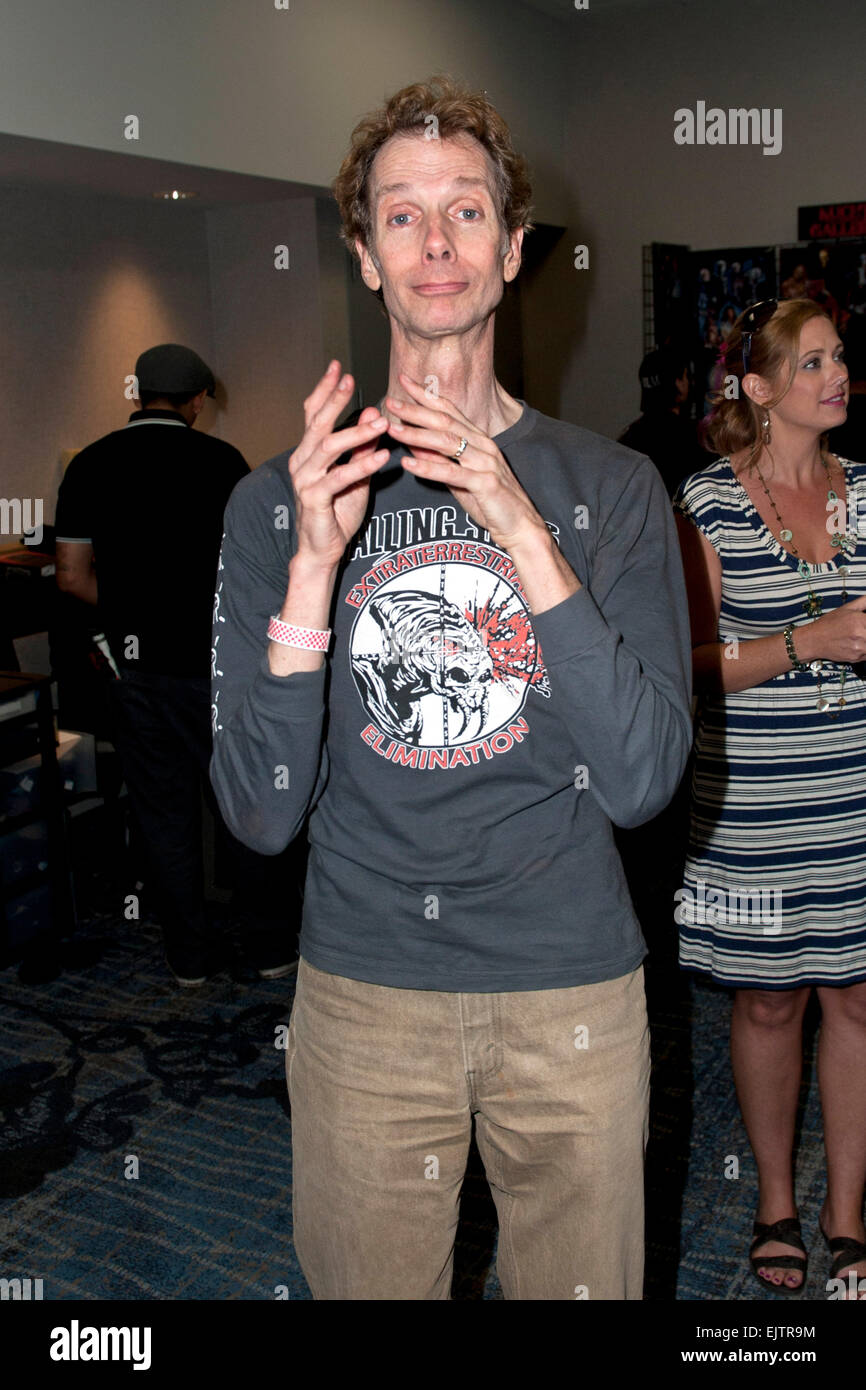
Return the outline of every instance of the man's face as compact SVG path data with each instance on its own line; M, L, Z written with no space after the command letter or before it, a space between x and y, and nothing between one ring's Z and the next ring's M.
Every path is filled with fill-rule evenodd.
M381 147L371 167L369 190L374 242L370 249L357 242L365 282L374 290L382 286L385 304L392 320L414 336L435 339L463 333L487 319L501 299L504 281L513 280L519 268L522 228L512 235L504 252L506 236L497 216L490 165L482 145L471 136L461 135L445 140L417 134L394 136Z

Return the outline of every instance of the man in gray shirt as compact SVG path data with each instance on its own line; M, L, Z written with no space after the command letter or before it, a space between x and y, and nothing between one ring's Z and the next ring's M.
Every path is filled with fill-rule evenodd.
M680 559L665 489L650 461L583 429L546 417L505 391L493 375L494 314L505 284L516 276L530 209L530 183L504 122L487 100L440 78L404 89L358 125L335 186L346 241L358 256L366 285L384 299L392 330L388 395L341 431L335 428L354 386L333 361L305 402L306 431L297 449L265 464L237 486L227 509L214 622L212 783L231 831L256 851L278 854L309 818L310 857L287 1064L293 1126L295 1248L315 1298L449 1299L457 1206L473 1124L499 1215L498 1275L508 1299L641 1298L643 1263L643 1167L650 1065L642 964L645 949L611 831L650 820L673 796L690 750L690 642Z

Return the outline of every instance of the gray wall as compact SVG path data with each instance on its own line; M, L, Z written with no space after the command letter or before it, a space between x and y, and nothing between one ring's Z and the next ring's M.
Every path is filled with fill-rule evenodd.
M797 241L797 205L866 197L866 172L861 154L866 142L866 108L861 93L866 30L866 9L847 0L824 0L819 9L806 0L729 0L723 5L653 3L652 8L605 11L592 0L590 11L574 18L570 70L581 78L571 86L563 167L573 199L571 244L585 241L592 249L591 270L565 274L553 316L554 330L565 336L569 320L577 325L580 344L562 365L560 408L563 416L610 434L618 433L639 411L637 371L642 353L640 246L654 240L687 243L695 249ZM776 157L747 146L676 146L673 137L675 109L694 106L699 99L720 107L783 108L783 149Z
M214 364L226 386L227 396L219 423L219 433L240 448L252 467L298 441L303 429L302 399L312 385L324 352L315 202L313 198L216 210L206 215L215 344ZM290 269L275 269L275 247L286 245L289 251ZM332 291L329 298L329 324L337 320Z
M35 9L25 0L6 0L0 63L0 132L281 178L327 190L344 153L348 134L362 113L400 84L442 69L488 89L532 162L540 214L555 220L564 206L558 162L567 92L559 22L520 5L479 0L443 0L432 13L426 0L292 1L290 10L225 0L155 0L144 9L121 0L48 0ZM325 197L207 212L193 207L17 191L4 197L10 210L0 221L0 292L13 353L0 362L0 427L8 443L0 459L0 495L45 497L45 520L52 520L61 455L122 424L129 409L122 382L142 347L163 340L187 341L207 357L228 388L222 411L208 402L201 425L237 444L253 466L298 439L303 400L331 355L357 361L367 400L382 395L383 335L377 302L348 277L346 257L336 237L336 213ZM273 246L288 244L292 270L274 269ZM124 117L140 117L141 139L123 139Z
M162 341L179 341L194 347L210 364L221 382L217 401L208 401L196 427L232 441L254 466L296 441L303 424L302 402L334 342L348 358L348 318L344 258L340 248L326 247L321 278L316 199L308 198L206 211L118 199L85 197L18 189L4 191L0 235L0 307L8 349L0 358L0 495L9 498L43 498L43 521L52 522L64 456L125 423L134 404L125 397L125 381L142 349ZM284 244L290 247L290 269L276 270L273 248Z
M546 262L525 281L522 299L525 396L542 410L616 434L638 410L637 367L642 352L640 254L642 243L668 239L704 247L795 240L797 204L864 195L859 157L866 129L858 72L866 34L866 11L847 0L825 0L819 12L806 0L656 1L647 7L596 2L580 13L563 3L561 21L512 0L405 0L292 0L288 11L225 0L156 0L144 11L121 0L49 0L34 9L24 0L7 0L5 32L15 36L0 52L0 130L290 179L325 189L334 176L354 122L398 85L441 68L489 90L531 162L538 219L568 227ZM378 396L369 364L379 352L374 303L357 308L323 203L281 204L269 214L133 207L92 214L84 204L37 215L22 194L0 230L0 280L15 354L0 366L0 396L14 450L15 477L49 474L60 448L77 446L117 422L116 377L140 338L180 337L210 348L229 388L228 411L206 422L238 443L255 463L296 437L303 398L328 356L353 351L368 394ZM782 107L784 147L776 158L749 147L678 147L673 140L673 112L700 99L721 106ZM121 123L129 112L141 116L141 141L124 142ZM275 241L290 244L292 272L273 270ZM591 270L573 269L572 246L590 245ZM10 400L13 375L27 382L26 399ZM159 213L180 211L185 221L159 222Z
M203 214L185 207L182 219L164 215L176 209L123 200L4 190L0 220L0 316L5 347L0 356L0 496L44 498L44 521L52 522L63 451L74 450L126 422L133 405L124 397L125 380L142 348L167 340L187 342L210 361L214 352Z
M512 124L533 165L544 214L553 221L562 203L559 158L567 78L561 26L554 18L506 0L310 0L291 0L289 10L277 10L270 0L149 0L145 6L116 0L5 0L0 67L0 131L269 176L328 188L344 153L347 135L361 115L397 87L442 69L486 89ZM122 122L129 113L140 118L140 140L125 141Z

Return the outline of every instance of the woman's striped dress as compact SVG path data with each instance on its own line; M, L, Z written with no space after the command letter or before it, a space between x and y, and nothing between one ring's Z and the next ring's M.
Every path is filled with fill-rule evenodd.
M680 960L684 968L709 973L719 982L736 986L785 989L809 985L845 985L866 980L866 683L846 667L844 706L839 707L841 666L822 662L821 683L834 717L817 709L818 681L814 671L788 671L753 688L704 701L697 722L689 847L683 889L678 892L675 916L681 931ZM718 640L726 642L725 659L737 660L737 642L779 633L790 623L803 624L809 584L797 570L798 561L776 541L738 481L726 458L683 480L673 505L706 534L722 561L722 593ZM856 498L859 494L866 521L866 465L841 460L847 473L850 535L858 544L853 556L810 567L812 592L822 597L824 614L842 603L842 578L837 565L848 562L847 599L866 595L866 538L857 537Z

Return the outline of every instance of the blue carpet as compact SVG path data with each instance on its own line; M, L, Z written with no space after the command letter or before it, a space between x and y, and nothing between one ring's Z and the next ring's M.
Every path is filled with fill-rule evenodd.
M44 1299L275 1299L310 1299L291 1241L291 1137L283 1051L273 1045L291 1010L294 976L267 984L239 966L197 991L182 993L167 975L156 927L97 915L78 932L64 974L50 984L23 986L11 968L0 973L0 1108L3 1118L0 1161L2 1275L44 1279ZM736 1104L728 1057L728 994L687 980L662 960L648 974L654 1049L653 1115L647 1173L648 1213L647 1297L653 1299L773 1299L750 1276L745 1259L756 1199L755 1171ZM502 1299L494 1272L495 1214L476 1151L463 1188L454 1298ZM814 1248L807 1296L825 1298L826 1258L817 1243L817 1214L823 1195L823 1156L817 1088L807 1073L798 1155L798 1191L805 1239ZM731 1155L739 1160L739 1177L724 1176Z
M239 970L187 995L176 988L164 967L157 928L112 921L110 936L93 923L75 939L84 961L47 986L23 987L9 969L0 978L4 1023L0 1040L3 1129L0 1190L13 1198L2 1223L3 1268L44 1278L44 1298L273 1299L275 1286L287 1284L292 1297L309 1297L293 1251L289 1217L291 1166L288 1103L282 1071L284 1053L274 1047L275 1029L289 1018L293 980L265 983Z
M693 998L692 1053L695 1084L685 1199L682 1216L680 1260L676 1295L678 1299L769 1300L778 1304L779 1297L762 1288L751 1274L746 1258L757 1201L757 1172L737 1105L728 1051L731 999L727 991L691 981L689 988ZM816 1033L814 1014L807 1021L796 1160L796 1188L803 1238L811 1257L804 1298L825 1299L829 1259L818 1229L818 1214L825 1196L825 1174L821 1114L815 1065ZM738 1171L738 1177L725 1177L726 1171Z

